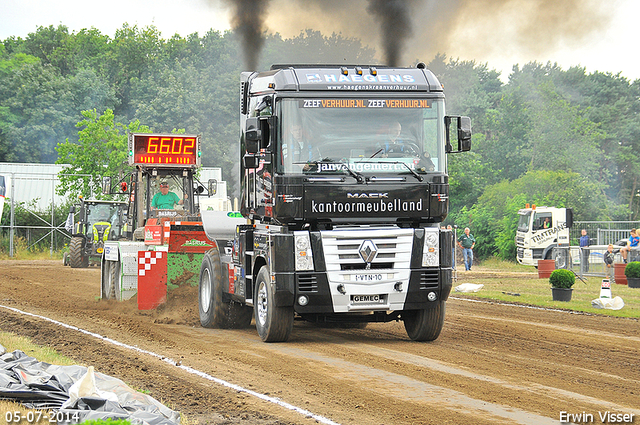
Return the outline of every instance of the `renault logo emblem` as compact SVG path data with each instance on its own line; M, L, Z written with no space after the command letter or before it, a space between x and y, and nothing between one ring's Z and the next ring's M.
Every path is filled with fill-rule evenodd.
M375 258L377 254L378 250L375 244L370 240L365 240L361 245L358 251L361 257L367 265L367 268L370 268L370 264Z

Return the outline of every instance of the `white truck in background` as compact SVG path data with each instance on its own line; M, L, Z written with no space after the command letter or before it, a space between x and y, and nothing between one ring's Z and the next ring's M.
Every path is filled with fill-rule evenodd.
M553 247L569 246L570 240L569 232L573 224L573 212L571 208L561 208L531 205L527 204L525 208L518 210L519 218L515 241L517 250L517 261L521 264L526 265L537 266L539 260L552 259Z

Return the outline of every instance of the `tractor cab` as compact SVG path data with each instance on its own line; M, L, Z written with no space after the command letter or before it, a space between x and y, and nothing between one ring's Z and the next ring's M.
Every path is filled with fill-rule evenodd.
M71 213L79 215L73 227L72 236L69 246L68 263L74 268L88 267L90 263L99 264L102 255L104 243L108 240L117 240L122 237L127 213L127 202L100 200L85 200L80 197L80 203L71 208Z

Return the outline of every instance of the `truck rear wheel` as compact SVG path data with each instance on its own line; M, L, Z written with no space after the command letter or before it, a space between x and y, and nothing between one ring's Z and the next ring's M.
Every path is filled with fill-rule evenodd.
M228 328L227 316L225 313L225 304L222 300L221 264L219 254L216 249L212 249L204 254L201 268L199 282L199 313L201 325L207 328Z
M256 284L256 291L254 299L254 309L256 328L261 339L265 342L282 342L287 341L292 331L294 315L293 306L286 307L276 306L275 299L275 288L271 281L267 267L263 266L259 271Z
M415 341L432 341L437 339L443 327L445 314L445 301L439 301L437 307L429 309L403 311L402 316L405 328L409 337Z
M69 246L69 263L72 268L84 268L88 267L89 261L88 256L84 256L84 238L80 237L72 237Z

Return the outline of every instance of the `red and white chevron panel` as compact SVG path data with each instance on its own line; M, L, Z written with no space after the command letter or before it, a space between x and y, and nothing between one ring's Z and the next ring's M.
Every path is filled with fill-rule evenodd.
M147 310L154 309L161 304L166 302L167 296L167 253L163 251L138 251L138 289L137 298L139 310Z

